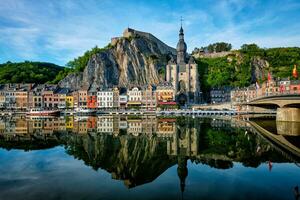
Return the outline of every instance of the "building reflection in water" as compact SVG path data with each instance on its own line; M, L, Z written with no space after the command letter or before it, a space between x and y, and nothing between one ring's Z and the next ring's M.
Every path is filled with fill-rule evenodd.
M187 161L202 163L212 167L222 169L232 168L234 162L241 162L244 166L256 167L263 163L272 161L272 163L287 162L287 158L282 158L282 153L263 137L253 134L247 134L247 130L252 130L247 122L236 120L219 120L184 117L174 118L159 118L152 116L131 117L127 116L100 116L78 117L69 116L65 117L39 119L20 117L1 118L0 125L1 148L17 148L26 150L48 148L58 145L64 145L68 154L82 160L96 171L100 168L109 172L113 178L123 180L125 185L130 188L152 181L170 167L177 164L177 173L179 178L181 193L185 191L185 182L188 175ZM286 126L281 123L276 126L280 133ZM299 128L293 126L293 130ZM289 135L297 136L289 132Z

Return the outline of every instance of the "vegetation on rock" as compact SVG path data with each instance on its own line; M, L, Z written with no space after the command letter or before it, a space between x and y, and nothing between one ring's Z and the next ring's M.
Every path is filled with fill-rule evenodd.
M193 54L200 53L198 52L202 51L210 53L217 52L230 51L232 49L232 45L230 43L220 42L216 42L218 43L210 44L208 46L199 48L195 48L192 53Z
M98 48L100 47L96 46L90 50L86 51L83 55L76 58L73 59L75 60L69 61L66 66L74 70L72 71L74 72L82 72L85 68L91 56L95 54L99 53L111 48L111 46L110 44L103 48Z
M260 48L255 44L246 44L242 46L240 50L234 51L230 54L224 57L210 58L198 58L197 60L200 77L201 87L202 91L206 92L214 87L227 86L240 87L249 86L255 80L262 82L266 80L268 72L270 72L274 78L282 78L291 77L293 67L295 64L299 66L300 62L300 48L296 47L284 48L276 48L264 49ZM262 77L255 77L258 79L253 79L252 70L258 64L253 61L256 59L266 61L269 66L260 66Z

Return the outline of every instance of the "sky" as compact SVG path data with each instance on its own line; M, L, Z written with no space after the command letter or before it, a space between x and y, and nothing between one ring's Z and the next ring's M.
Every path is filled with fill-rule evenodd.
M180 18L183 17L183 26L185 33L185 39L190 53L195 47L206 46L211 43L220 42L227 42L232 44L234 49L238 49L244 43L255 43L262 47L268 48L275 47L300 47L300 0L196 0L192 1L186 0L78 0L0 0L0 64L8 61L17 62L26 60L35 61L51 62L63 66L69 61L95 46L104 47L110 42L111 37L121 36L125 28L129 27L151 33L170 46L175 47L178 40L178 33L180 26Z

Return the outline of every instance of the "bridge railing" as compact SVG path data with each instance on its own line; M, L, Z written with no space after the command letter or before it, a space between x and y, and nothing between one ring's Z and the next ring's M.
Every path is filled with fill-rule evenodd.
M292 96L296 95L300 95L300 90L287 90L283 91L267 92L258 92L258 90L254 91L255 90L246 90L245 92L241 91L239 92L243 94L241 95L236 95L239 97L234 97L239 99L240 100L235 103L247 103L256 100L261 99L267 97L279 97L287 95L291 95ZM252 93L256 92L255 93L255 94Z

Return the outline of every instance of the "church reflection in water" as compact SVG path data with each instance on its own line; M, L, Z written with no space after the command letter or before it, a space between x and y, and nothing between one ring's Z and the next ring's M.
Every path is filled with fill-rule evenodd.
M127 116L104 116L74 117L69 117L34 119L19 117L1 118L0 123L0 147L7 149L18 149L29 150L50 148L60 145L64 146L67 153L78 159L83 160L85 164L96 170L103 169L110 173L113 179L123 180L126 186L130 188L153 181L166 170L170 167L177 164L177 171L180 182L180 188L183 193L185 186L185 180L188 175L187 162L201 163L214 168L223 169L232 168L235 162L241 163L245 166L258 167L261 163L270 162L274 163L287 162L294 162L295 156L281 156L289 154L285 151L281 151L276 145L260 135L251 131L249 124L239 120L209 119L185 117L170 118L150 116L131 117ZM279 124L280 130L285 125Z

